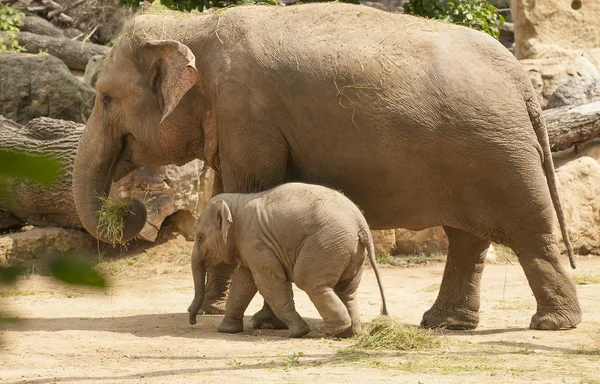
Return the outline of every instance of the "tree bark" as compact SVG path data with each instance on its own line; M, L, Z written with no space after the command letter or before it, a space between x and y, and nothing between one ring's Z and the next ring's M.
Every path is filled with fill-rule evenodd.
M58 38L64 38L64 34L62 30L47 20L38 16L30 15L25 17L23 26L21 28L21 32L27 32L40 35L48 36Z
M80 70L84 70L89 59L95 55L108 55L111 48L92 43L84 43L63 38L59 38L35 34L27 32L19 32L15 34L20 45L24 47L28 53L38 54L41 51L45 51L61 60L71 69ZM0 32L0 39L7 40L11 38L10 33L4 32Z
M543 113L546 123L550 144L553 149L565 149L577 144L591 139L600 137L600 101L578 106L568 106L545 110Z

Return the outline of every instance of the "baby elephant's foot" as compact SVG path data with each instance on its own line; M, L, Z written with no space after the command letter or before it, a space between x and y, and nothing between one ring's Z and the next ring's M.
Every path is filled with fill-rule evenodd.
M327 336L331 337L340 338L349 338L360 332L361 331L357 332L356 331L353 327L348 327L347 329L343 331L336 334L328 334Z
M554 330L574 328L581 322L581 311L578 309L568 312L564 311L560 311L542 313L538 312L531 318L530 329L549 330Z
M289 335L293 338L298 338L303 336L309 333L310 332L310 328L308 324L303 320L302 319L302 323L289 327L291 332L290 331L291 335Z
M254 314L251 320L251 327L254 329L288 329L287 325L277 318L270 308L268 309L262 308L260 311Z
M218 328L218 331L222 333L239 333L243 331L243 320L238 320L228 319L224 318Z
M199 312L201 314L216 315L225 314L226 299L222 300L218 300L213 302L209 302L205 301L202 305ZM188 307L188 311L189 313L189 309Z

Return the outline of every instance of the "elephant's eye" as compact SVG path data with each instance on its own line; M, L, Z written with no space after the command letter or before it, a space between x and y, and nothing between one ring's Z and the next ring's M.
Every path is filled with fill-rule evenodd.
M111 101L113 99L106 93L104 93L102 99L104 105L106 108Z
M154 74L152 81L152 91L156 92L158 88L159 84L160 76L160 70L157 69Z
M206 237L202 234L198 234L196 238L197 243L200 244L204 242L205 238Z

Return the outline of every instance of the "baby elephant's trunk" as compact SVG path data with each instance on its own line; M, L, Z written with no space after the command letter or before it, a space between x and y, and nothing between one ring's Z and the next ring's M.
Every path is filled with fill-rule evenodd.
M383 288L377 264L376 262L374 245L370 230L366 229L361 229L358 234L360 243L366 248L368 255L369 260L373 269L379 288L382 301L382 305L381 312L382 315L388 315L387 305Z
M205 292L205 269L204 264L200 266L194 266L192 270L195 289L195 293L193 301L189 309L189 324L196 324L196 318L203 301Z

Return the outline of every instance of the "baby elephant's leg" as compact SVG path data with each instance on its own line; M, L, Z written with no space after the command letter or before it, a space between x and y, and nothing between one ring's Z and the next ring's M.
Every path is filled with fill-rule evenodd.
M243 331L243 317L246 309L257 291L251 271L247 268L239 265L232 280L229 296L226 303L225 315L218 329L219 332L228 333L238 333Z
M346 333L337 336L344 337L348 337L360 333L361 329L360 311L358 301L356 298L357 292L361 279L362 271L362 266L361 269L353 278L339 282L334 288L334 291L348 310L352 325Z
M268 266L264 266L257 270L253 270L256 284L260 293L278 318L288 326L292 337L300 337L305 335L311 331L308 325L296 311L293 299L292 288L292 284L287 278L282 266L273 267L273 262Z
M334 291L331 286L314 286L312 287L307 287L306 291L325 323L325 332L327 336L332 336L343 337L352 330L352 320L347 308Z

